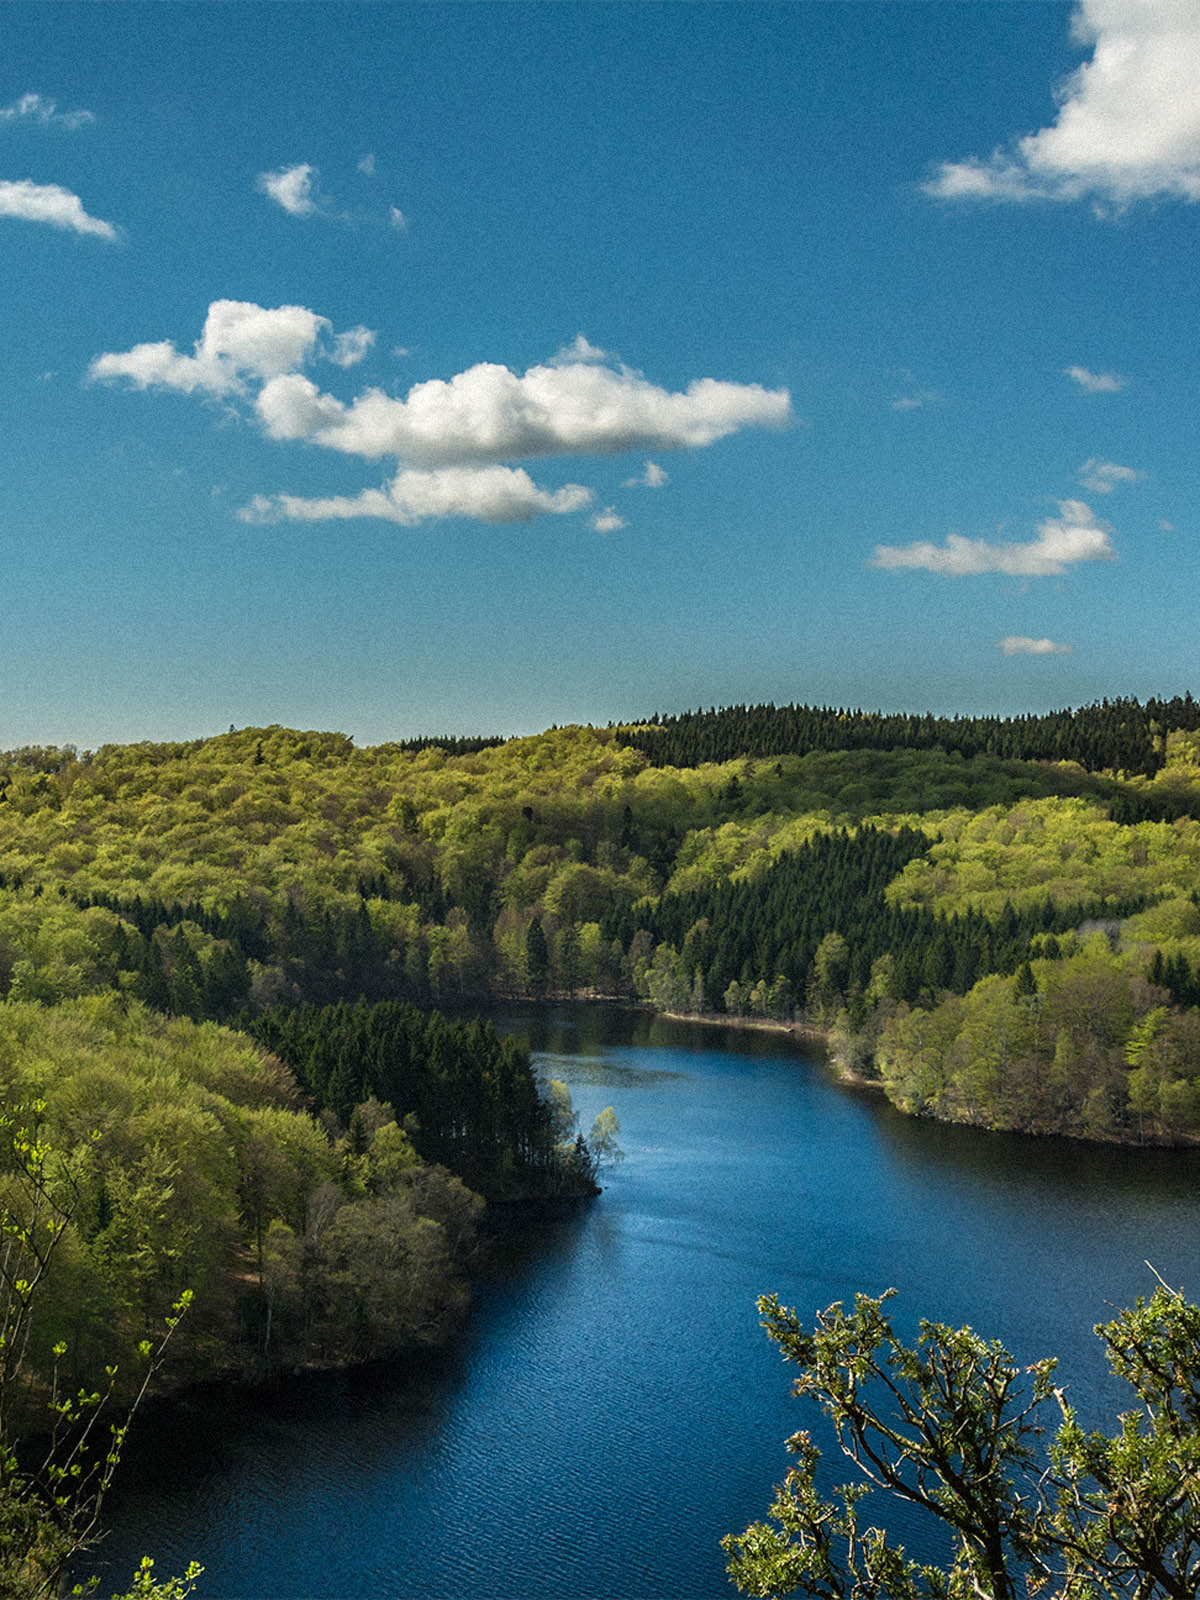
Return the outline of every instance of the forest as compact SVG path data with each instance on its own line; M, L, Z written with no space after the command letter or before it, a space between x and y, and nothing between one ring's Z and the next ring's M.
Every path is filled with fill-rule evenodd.
M990 1126L1140 1142L1187 1141L1200 1133L1200 741L1195 703L1188 697L1011 720L903 718L791 707L739 708L616 728L568 727L521 739L415 740L359 750L346 735L258 727L185 743L7 751L0 763L0 1056L9 1106L46 1098L46 1126L78 1188L71 1257L89 1285L71 1300L93 1305L109 1258L163 1261L190 1258L152 1195L181 1187L173 1164L206 1144L181 1132L197 1116L226 1153L203 1179L214 1219L203 1238L225 1263L199 1262L189 1278L226 1285L205 1304L233 1320L217 1342L232 1365L293 1359L307 1338L313 1360L393 1342L364 1311L354 1336L329 1324L306 1231L313 1193L332 1184L346 1231L356 1207L408 1204L443 1231L433 1262L448 1307L469 1250L471 1208L450 1181L491 1199L557 1191L590 1181L519 1052L485 1025L428 1015L498 1000L597 995L684 1013L803 1023L826 1031L838 1070L878 1085L903 1110ZM191 1081L202 1047L260 1072L251 1096L230 1065L218 1083ZM208 1331L197 1315L176 1359L197 1361ZM179 1287L169 1276L137 1292L147 1307ZM120 1126L157 1129L122 1146ZM152 1081L127 1076L169 1056ZM439 1323L414 1312L415 1338ZM382 1139L387 1181L370 1165Z
M21 1302L30 1198L22 1148L43 1151L35 1191L58 1218L57 1246L2 1423L5 1440L31 1431L58 1382L86 1386L110 1368L116 1397L136 1388L137 1354L185 1290L193 1299L166 1358L168 1384L370 1360L443 1339L463 1315L485 1205L592 1193L611 1123L581 1139L560 1087L539 1084L527 1054L469 1013L498 1001L591 997L821 1033L835 1069L913 1113L989 1127L1152 1145L1200 1138L1200 708L1187 696L1015 719L903 717L800 707L743 707L605 728L566 726L529 738L420 739L360 749L345 735L264 726L181 743L13 750L0 755L0 1086L7 1127L1 1199L15 1242L2 1273L9 1306Z
M258 727L186 743L10 751L0 759L0 991L9 1005L116 996L158 1014L241 1028L288 1062L310 1104L346 1128L356 1103L371 1097L418 1123L417 1152L483 1190L549 1182L538 1129L509 1126L510 1106L537 1120L526 1078L510 1063L462 1075L445 1063L501 1048L427 1040L420 1073L380 1057L380 1038L407 1039L417 1009L592 995L693 1014L803 1023L826 1031L839 1070L878 1085L904 1110L991 1126L1141 1142L1172 1142L1200 1134L1200 1095L1189 1031L1200 988L1200 706L1188 695L1011 719L898 716L794 706L736 707L604 728L560 727L530 738L417 739L359 750L345 735ZM452 1128L444 1106L470 1102L475 1128ZM326 1034L316 1051L297 1029Z

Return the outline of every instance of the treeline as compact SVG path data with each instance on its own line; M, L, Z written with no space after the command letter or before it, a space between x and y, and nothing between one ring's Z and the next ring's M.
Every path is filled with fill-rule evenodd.
M262 1046L287 1063L318 1110L329 1110L356 1140L358 1108L370 1100L396 1106L416 1150L424 1160L444 1165L475 1189L491 1197L556 1193L578 1185L574 1163L559 1146L550 1106L539 1091L527 1052L512 1039L499 1036L489 1021L454 1021L399 1001L276 1008L252 1020L248 1031Z
M1200 706L1189 694L1167 700L1108 699L1079 709L1013 717L940 717L794 705L754 705L654 716L647 726L620 728L617 736L644 752L657 765L688 767L746 757L758 759L820 751L905 748L956 751L968 758L984 754L1021 761L1073 761L1089 772L1120 771L1152 777L1164 764L1164 735L1175 729L1193 731L1200 727Z

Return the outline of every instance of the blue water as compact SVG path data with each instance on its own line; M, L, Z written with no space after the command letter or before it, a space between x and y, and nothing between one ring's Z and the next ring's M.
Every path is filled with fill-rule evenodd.
M780 1036L702 1028L603 1008L497 1018L534 1047L545 1075L568 1082L585 1131L596 1111L614 1105L627 1159L604 1176L601 1198L504 1240L476 1297L469 1328L452 1348L393 1371L306 1381L271 1399L204 1399L142 1437L97 1565L115 1585L148 1550L163 1574L202 1561L201 1600L543 1600L693 1600L732 1595L717 1540L763 1513L788 1460L782 1441L800 1426L825 1439L819 1417L789 1395L790 1374L758 1326L755 1296L773 1290L808 1317L834 1300L897 1286L896 1321L909 1333L920 1316L973 1326L1004 1341L1022 1362L1056 1352L1071 1393L1087 1416L1101 1421L1126 1401L1106 1372L1090 1326L1155 1286L1145 1260L1193 1297L1200 1291L1200 1161L1194 1153L1119 1151L975 1132L905 1120L874 1096L834 1086L824 1068ZM900 1505L885 1514L912 1548L932 1549L927 1531Z

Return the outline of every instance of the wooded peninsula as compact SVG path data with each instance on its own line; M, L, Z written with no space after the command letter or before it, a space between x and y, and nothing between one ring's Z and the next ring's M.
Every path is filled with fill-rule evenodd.
M25 1354L28 1405L42 1404L56 1364L71 1387L137 1371L136 1351L185 1288L194 1300L169 1353L174 1382L361 1361L443 1338L461 1314L484 1203L594 1193L598 1151L575 1132L569 1106L542 1091L527 1053L466 1013L496 1001L596 996L683 1014L766 1020L824 1030L836 1070L879 1087L904 1111L993 1128L1144 1144L1191 1143L1200 1132L1200 709L1191 697L1117 701L1045 716L947 719L789 706L740 707L509 739L430 738L360 749L344 734L255 727L184 743L13 750L0 755L0 1092L11 1127L38 1140L42 1191L64 1226ZM19 1213L28 1172L7 1154L4 1203Z

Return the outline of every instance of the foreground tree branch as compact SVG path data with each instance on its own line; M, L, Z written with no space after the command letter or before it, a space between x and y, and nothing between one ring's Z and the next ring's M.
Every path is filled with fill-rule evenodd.
M798 1460L776 1491L769 1518L723 1540L731 1576L742 1591L759 1597L800 1593L828 1600L1015 1600L1022 1595L1084 1600L1194 1600L1200 1589L1200 1311L1166 1285L1098 1329L1114 1373L1130 1383L1137 1405L1119 1418L1116 1433L1085 1432L1054 1380L1055 1361L1045 1359L1022 1371L1004 1348L969 1329L922 1321L915 1346L899 1340L884 1309L894 1290L876 1299L859 1295L848 1313L839 1302L819 1313L811 1332L772 1295L758 1301L768 1334L800 1369L793 1392L816 1400L830 1420L841 1449L858 1470L858 1480L835 1487L827 1499L818 1487L820 1452L806 1431L787 1441ZM950 1530L953 1554L942 1567L913 1560L877 1525L863 1526L863 1503L879 1489L923 1508ZM1048 1404L1059 1425L1047 1442L1040 1416Z

